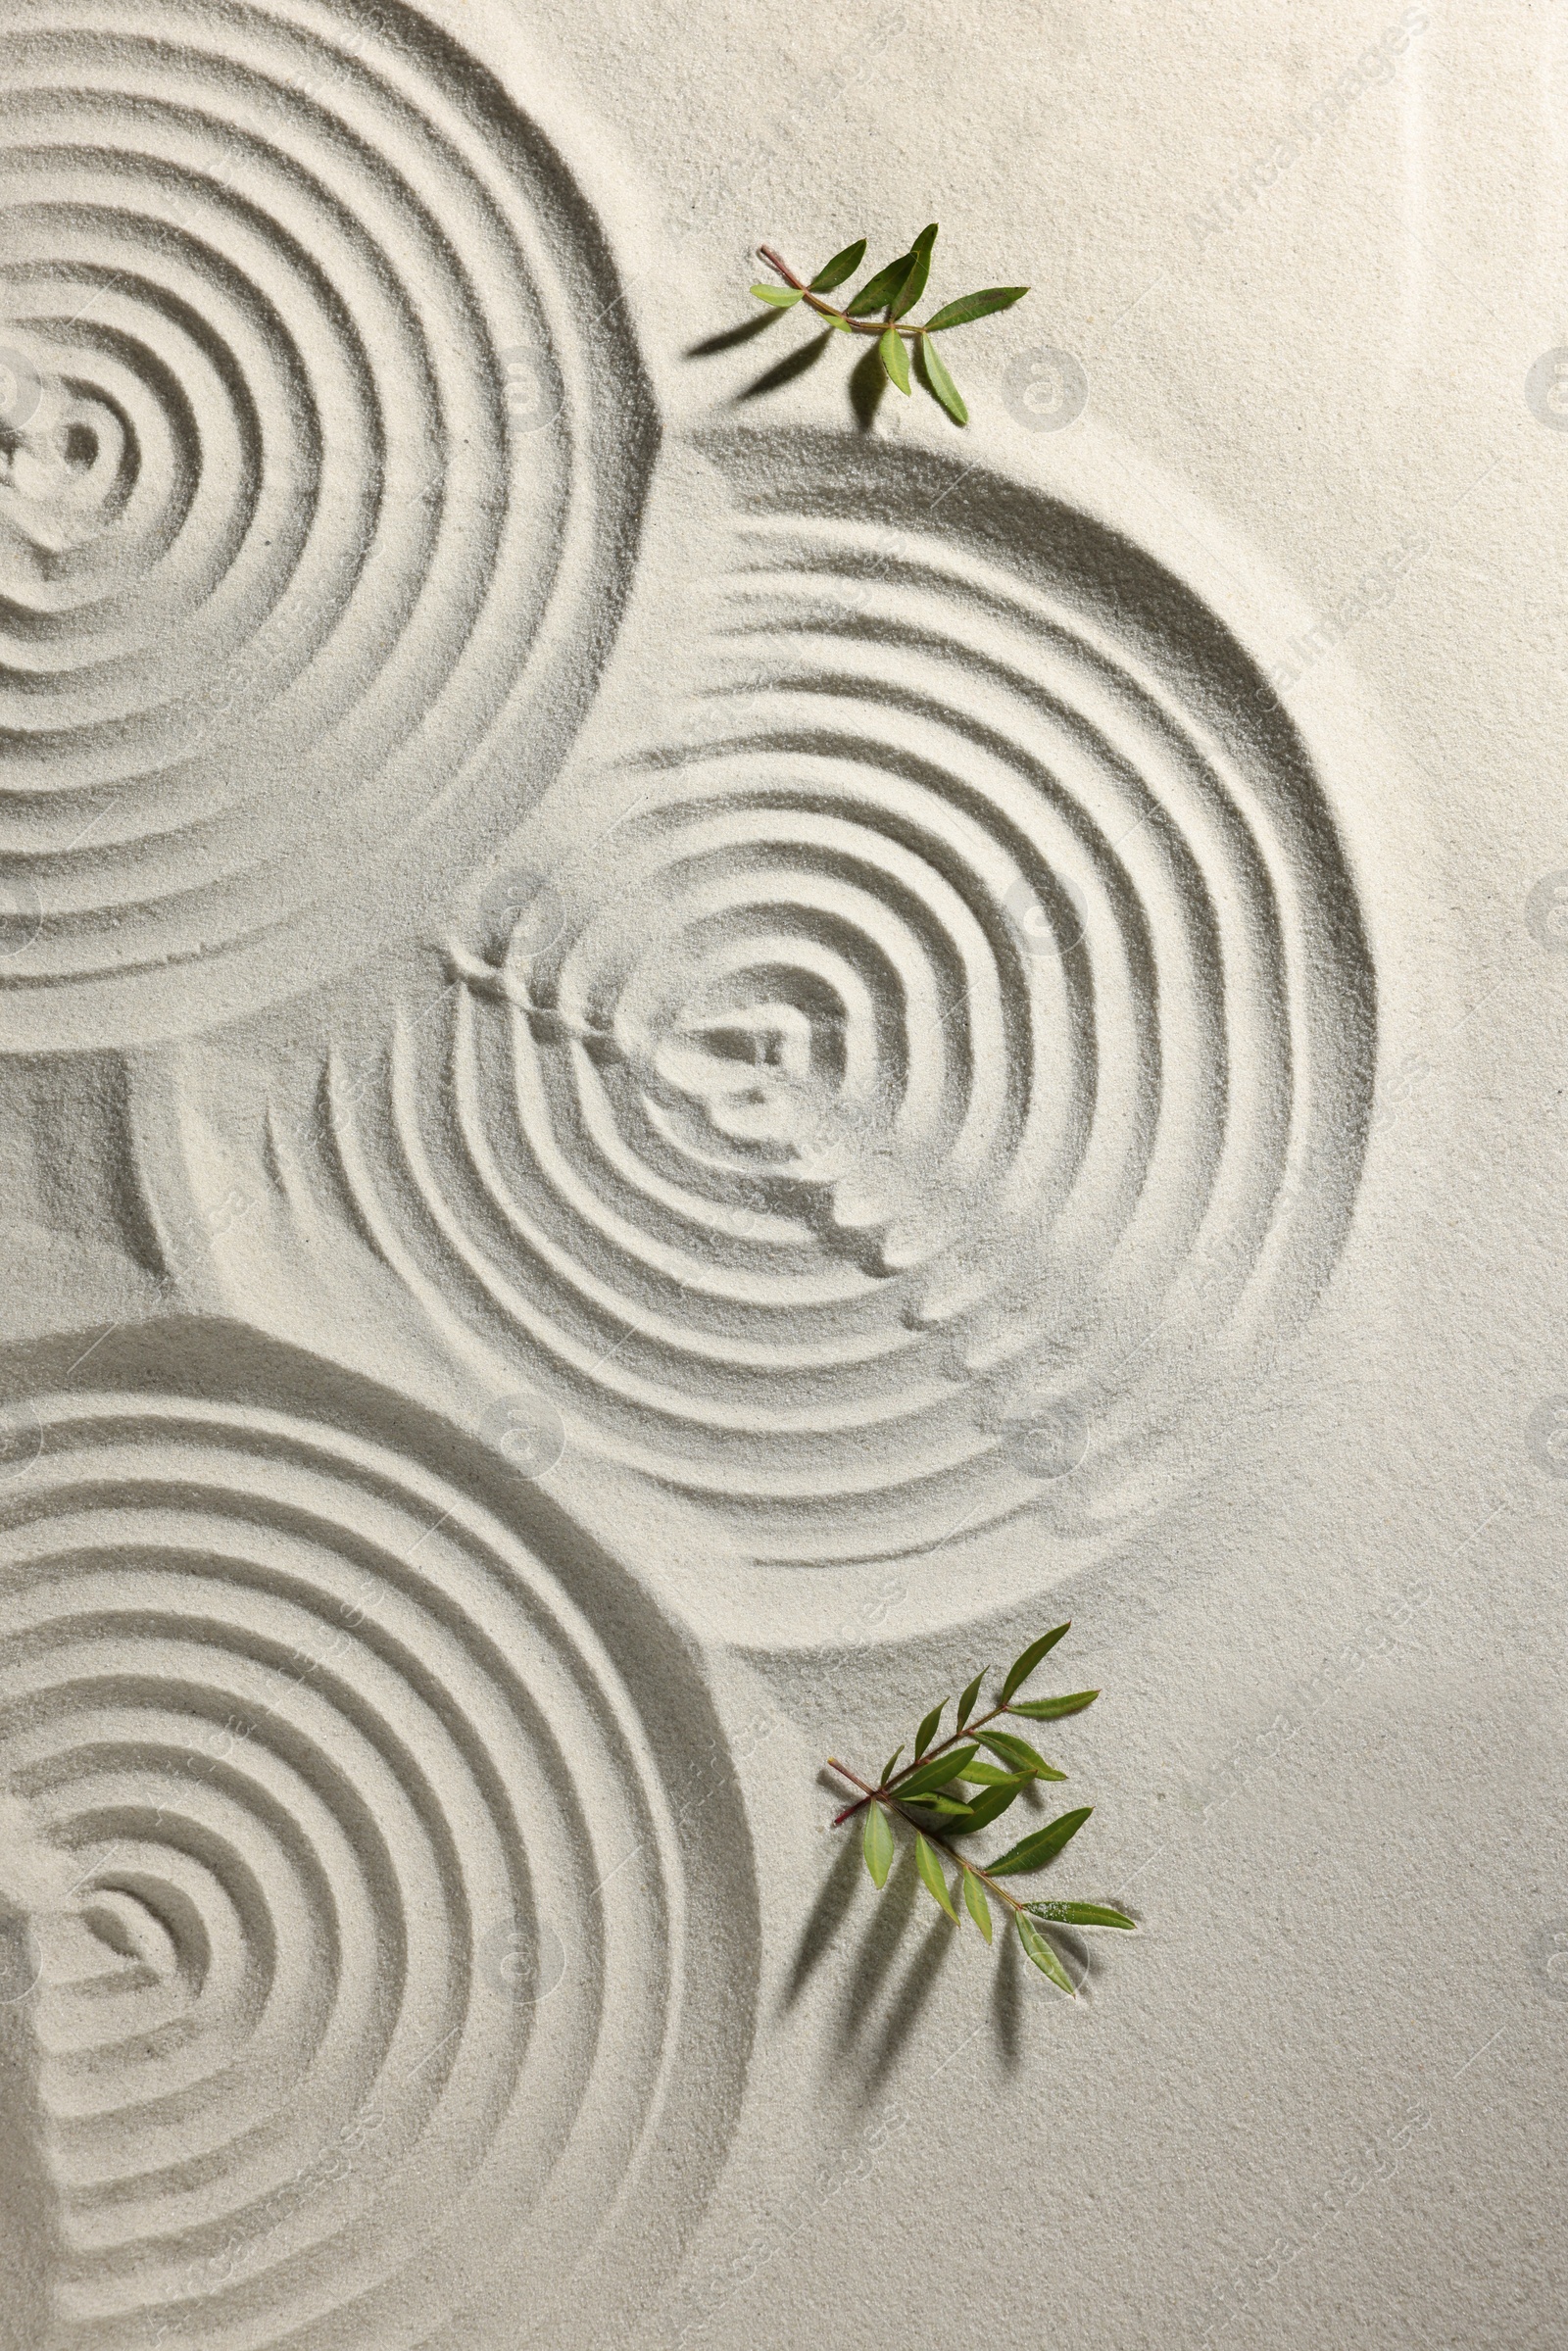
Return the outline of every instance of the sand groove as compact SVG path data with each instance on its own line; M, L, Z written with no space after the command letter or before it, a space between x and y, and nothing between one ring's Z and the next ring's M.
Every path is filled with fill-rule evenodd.
M358 1223L431 1312L484 1329L593 1443L780 1553L854 1555L1037 1502L1080 1529L1146 1494L1171 1428L1304 1311L1332 1267L1355 1195L1371 1059L1373 985L1350 884L1317 774L1237 644L1185 587L1106 531L986 476L889 452L849 463L832 443L717 445L740 505L733 540L670 662L678 680L668 724L616 781L616 805L640 799L589 884L578 873L552 925L521 915L509 945L475 926L449 946L463 989L448 1022L399 1023L374 1114L336 1099L336 1154Z
M52 1043L66 1011L118 1043L286 991L385 922L390 858L417 838L428 859L461 808L518 803L547 779L591 689L613 621L654 441L650 414L599 223L538 126L409 11L349 12L298 0L222 9L153 0L126 11L84 0L19 0L0 34L7 101L0 155L0 882L43 917L41 937L0 965L4 1036Z
M8 1875L35 1854L29 1911L41 1975L34 2010L44 2152L58 2213L55 2348L189 2340L208 2345L420 2343L482 2290L505 2296L508 2340L544 2336L597 2232L635 2194L655 2200L650 2250L687 2213L723 2147L747 2006L737 1982L732 2019L700 1992L706 1889L688 1884L707 1830L677 1832L667 1774L631 1693L581 1615L523 1544L476 1502L374 1442L282 1410L107 1393L41 1406L46 1450L0 1535L0 1781L9 1809ZM677 2133L678 2179L654 2160L694 1998L710 2035L700 2145Z

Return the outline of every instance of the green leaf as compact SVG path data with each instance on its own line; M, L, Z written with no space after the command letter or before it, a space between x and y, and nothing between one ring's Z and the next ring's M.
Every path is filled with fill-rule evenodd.
M913 258L912 251L906 251L874 274L852 300L844 306L848 316L858 317L886 307L897 295L909 271Z
M909 270L889 308L889 316L895 319L903 317L923 292L928 278L933 249L938 232L937 224L933 222L922 230L911 246Z
M895 386L907 397L912 390L907 349L904 338L895 327L890 325L879 340L878 349L884 367Z
M962 1874L965 1906L987 1944L993 1940L993 1925L985 1890L979 1879L967 1867Z
M890 1778L897 1763L904 1750L902 1743L888 1759L881 1776L881 1784L885 1785Z
M1005 1785L983 1789L970 1803L970 1819L956 1824L950 1833L955 1836L967 1836L989 1825L1014 1801L1025 1783L1022 1779L1010 1778Z
M804 290L785 286L757 283L751 286L750 291L757 298L778 309L793 307L804 299Z
M1058 1719L1085 1709L1096 1700L1101 1693L1098 1690L1089 1690L1050 1699L1020 1702L1010 1707L1009 1711L1019 1716L1038 1721Z
M1029 291L1029 287L995 287L981 290L957 299L944 306L925 322L927 332L937 332L965 323L1011 306Z
M965 425L968 420L967 407L938 350L927 334L919 337L919 355L923 377L928 388L958 425Z
M968 1819L971 1809L968 1804L950 1796L938 1794L922 1796L914 1800L922 1806L944 1816Z
M992 1876L1031 1872L1049 1864L1077 1833L1091 1815L1093 1807L1082 1807L1062 1815L1044 1828L1031 1834L997 1859L985 1865Z
M920 1877L934 1899L954 1923L957 1924L957 1915L953 1905L944 1874L935 1848L916 1832L916 1862Z
M1020 1688L1044 1657L1069 1630L1071 1620L1067 1620L1031 1644L1014 1662L1005 1679L1000 1695L999 1704L1005 1706L1016 1690Z
M834 289L851 276L859 267L866 249L866 240L862 237L834 256L816 274L810 281L810 291L825 292Z
M1035 1776L1032 1772L1027 1774L1004 1771L991 1764L977 1762L965 1767L961 1777L968 1784L981 1787L1019 1788Z
M1137 1921L1113 1906L1082 1902L1036 1902L1026 1905L1032 1916L1072 1925L1104 1927L1136 1930Z
M913 1753L916 1760L923 1754L938 1727L947 1702L945 1698L923 1719L917 1730Z
M880 1804L872 1803L867 1806L862 1841L862 1851L865 1864L874 1884L879 1890L884 1886L894 1855L895 1842L891 1826L885 1810Z
M978 1697L986 1669L982 1668L960 1695L956 1720L956 1729L961 1731L973 1710Z
M1044 1780L1058 1782L1065 1780L1066 1774L1053 1766L1028 1742L1011 1734L983 1730L976 1733L976 1739L1011 1771Z
M913 1770L899 1782L894 1791L901 1801L918 1798L922 1793L940 1788L960 1775L975 1756L976 1748L970 1744L952 1748Z
M1021 1911L1016 1916L1017 1931L1025 1952L1035 1966L1052 1981L1073 1997L1077 1996L1072 1984L1052 1946Z

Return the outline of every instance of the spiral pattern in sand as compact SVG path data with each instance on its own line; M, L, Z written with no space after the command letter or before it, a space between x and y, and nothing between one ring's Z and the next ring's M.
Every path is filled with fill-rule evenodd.
M731 2123L748 2025L743 1970L710 1961L702 1856L728 1806L728 1774L678 1835L662 1755L606 1649L531 1552L487 1510L373 1440L259 1406L107 1395L43 1403L44 1453L9 1501L0 1543L0 1770L9 1882L24 1837L54 1870L55 1892L25 1898L41 1976L34 1998L40 2142L57 2208L52 2351L180 2342L374 2347L428 2341L459 2308L496 2305L509 2340L549 2340L603 2227L636 2199L640 2245L652 2261L700 2206ZM665 1689L696 1736L702 1706ZM702 2059L683 2040L701 2019Z
M776 453L736 466L748 512L688 653L679 728L616 784L633 808L601 855L561 870L501 938L478 923L452 955L466 986L450 1026L402 1024L388 1067L389 1120L339 1103L339 1155L362 1228L433 1311L481 1323L601 1447L724 1516L770 1554L854 1556L1038 1503L1068 1533L1103 1527L1150 1490L1162 1441L1204 1387L1215 1393L1309 1305L1333 1264L1355 1194L1371 1059L1372 987L1352 891L1312 764L1234 641L1185 588L1096 525L971 471L868 458L848 481L824 448L792 483ZM943 526L895 523L944 494Z
M413 10L359 12L294 0L232 9L151 0L127 13L92 0L18 0L0 32L0 1041L24 1046L177 1032L297 987L384 934L405 888L428 894L471 854L475 824L546 783L593 688L613 626L654 443L651 412L599 223L536 122Z

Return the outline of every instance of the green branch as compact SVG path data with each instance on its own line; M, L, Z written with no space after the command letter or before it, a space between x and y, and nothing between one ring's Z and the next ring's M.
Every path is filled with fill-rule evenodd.
M998 1881L1042 1870L1056 1858L1091 1816L1092 1807L1077 1807L1041 1827L987 1863L975 1862L954 1841L993 1823L1031 1782L1062 1781L1066 1776L1020 1736L991 1727L1008 1714L1031 1722L1059 1719L1087 1708L1101 1693L1087 1690L1046 1699L1017 1699L1016 1692L1070 1627L1064 1622L1029 1645L1011 1665L990 1709L975 1714L986 1669L975 1676L958 1698L953 1731L937 1739L946 1698L925 1716L915 1734L912 1760L898 1771L901 1744L873 1784L833 1756L828 1767L862 1792L834 1818L835 1829L863 1810L862 1853L876 1888L885 1886L895 1852L894 1821L913 1833L917 1871L931 1897L956 1925L959 1921L942 1860L956 1864L964 1906L987 1944L993 1939L990 1900L998 1900L1012 1918L1027 1957L1059 1988L1077 1995L1046 1929L1052 1926L1135 1928L1136 1920L1112 1905L1070 1901L1024 1901Z
M907 321L906 316L925 290L939 227L931 222L905 253L878 270L841 307L825 297L858 271L867 247L863 237L836 255L808 282L769 245L759 247L760 256L780 275L783 285L753 284L752 294L778 310L804 304L841 332L877 338L879 359L887 379L906 395L911 393L910 350L917 355L924 386L959 426L968 423L968 409L931 338L1011 306L1030 290L1026 287L988 287L946 304L924 321Z

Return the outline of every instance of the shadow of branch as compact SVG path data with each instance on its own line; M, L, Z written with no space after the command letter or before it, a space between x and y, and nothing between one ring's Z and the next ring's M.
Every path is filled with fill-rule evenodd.
M867 433L873 429L884 398L889 388L889 380L874 342L868 342L862 357L855 365L849 378L850 397L859 430Z
M853 1904L860 1864L859 1837L851 1828L836 1833L838 1847L825 1880L802 1931L780 2001L781 2012L793 2008L837 1938Z
M927 1916L912 1846L904 1846L880 1897L860 1886L860 1838L853 1829L843 1834L800 1935L778 2003L780 2014L796 2006L830 1951L843 1951L846 1970L838 1989L830 2065L838 2076L852 2075L859 2091L877 2088L893 2070L919 2024L954 1945L970 1937L943 1916L929 1917L926 1930L897 1981L893 1981L902 1946L917 1916ZM989 1991L977 1986L1004 2071L1015 2074L1024 2062L1029 2000L1054 1996L1039 1983L1010 1930L1010 1917L1003 1917L995 1949L987 1955L977 1943L971 1959L991 1958L995 1966ZM1062 1923L1041 1921L1040 1930L1056 1950L1080 1996L1092 1996L1103 1963L1096 1945ZM845 1933L858 1890L874 1903L852 1952ZM838 1797L845 1791L825 1769L818 1784ZM1029 1789L1036 1809L1044 1802L1042 1790Z
M1018 2071L1022 2055L1023 2001L1027 1987L1023 1982L1025 1963L1014 1934L1004 1932L993 1984L992 2012L998 2048L1006 2072L1011 2073Z
M851 369L848 380L849 397L859 431L872 432L890 384L874 340L868 342ZM835 329L828 328L774 365L734 396L736 405L743 405L788 385L816 364L832 340ZM718 356L747 344L789 314L770 308L733 327L719 331L686 348L683 356L689 360Z
M892 1995L883 2021L868 2050L865 2080L868 2087L878 2086L891 2071L913 2033L937 1984L941 1972L960 1936L960 1930L938 1912Z
M833 2044L840 2064L853 2057L859 2041L868 2029L883 1985L891 1971L921 1893L910 1847L898 1860L859 1939L840 1993Z
M761 397L796 380L819 361L834 335L834 329L828 328L767 370L735 396L737 406Z
M683 356L692 359L718 355L745 344L766 330L786 315L783 311L769 308L734 327L720 331L688 348Z

